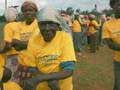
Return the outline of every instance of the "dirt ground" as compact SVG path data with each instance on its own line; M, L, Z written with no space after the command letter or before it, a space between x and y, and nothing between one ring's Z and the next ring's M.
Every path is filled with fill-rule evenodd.
M76 70L74 74L73 83L74 81L74 90L112 90L113 86L113 62L112 64L113 60L113 51L112 51L106 46L102 47L100 47L98 51L94 54L95 53L89 53L87 49L85 47L85 50L82 55L83 56L76 55L77 59L77 63Z

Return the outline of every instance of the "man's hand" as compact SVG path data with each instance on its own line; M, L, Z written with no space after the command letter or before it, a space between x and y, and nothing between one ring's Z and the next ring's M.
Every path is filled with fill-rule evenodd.
M51 87L51 90L60 90L60 88L57 80L51 80L53 81L48 81L48 85L50 89Z

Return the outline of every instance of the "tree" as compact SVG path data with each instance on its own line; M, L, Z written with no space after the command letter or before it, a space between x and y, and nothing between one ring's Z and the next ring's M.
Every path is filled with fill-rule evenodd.
M80 8L78 8L77 10L76 8L76 13L79 14L80 14Z
M74 14L74 9L72 7L68 7L66 10L67 14L70 15L70 16Z
M113 14L113 10L111 9L104 9L102 12L102 13L108 15L106 16L111 16Z
M1 17L0 15L0 22L5 22L5 18L3 14Z

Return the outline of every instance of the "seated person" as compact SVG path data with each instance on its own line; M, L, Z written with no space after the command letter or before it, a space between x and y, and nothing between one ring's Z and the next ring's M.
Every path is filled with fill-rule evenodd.
M63 31L60 30L60 23L57 17L60 14L56 12L54 12L49 8L43 8L38 14L38 18L37 16L39 27L40 32L36 33L34 36L33 35L29 41L26 53L26 55L24 55L24 60L23 60L26 65L26 66L33 67L37 68L39 72L31 78L26 80L25 85L26 86L24 90L30 90L29 88L31 85L31 88L33 87L34 89L31 89L32 90L73 90L72 77L75 66L76 58L75 59L75 54L73 46L72 38L67 32ZM29 84L29 87L28 86Z

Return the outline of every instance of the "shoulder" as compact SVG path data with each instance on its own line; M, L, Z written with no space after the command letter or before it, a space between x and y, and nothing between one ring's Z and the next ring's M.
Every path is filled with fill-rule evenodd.
M65 40L69 38L72 38L70 34L68 32L62 31L57 31L58 35L60 35L62 39L66 39Z
M9 26L10 27L11 25L11 27L19 24L17 23L19 22L11 22L9 23L8 23L4 26L8 27Z
M105 22L104 25L114 24L113 23L117 20L116 19L112 19L110 20Z

